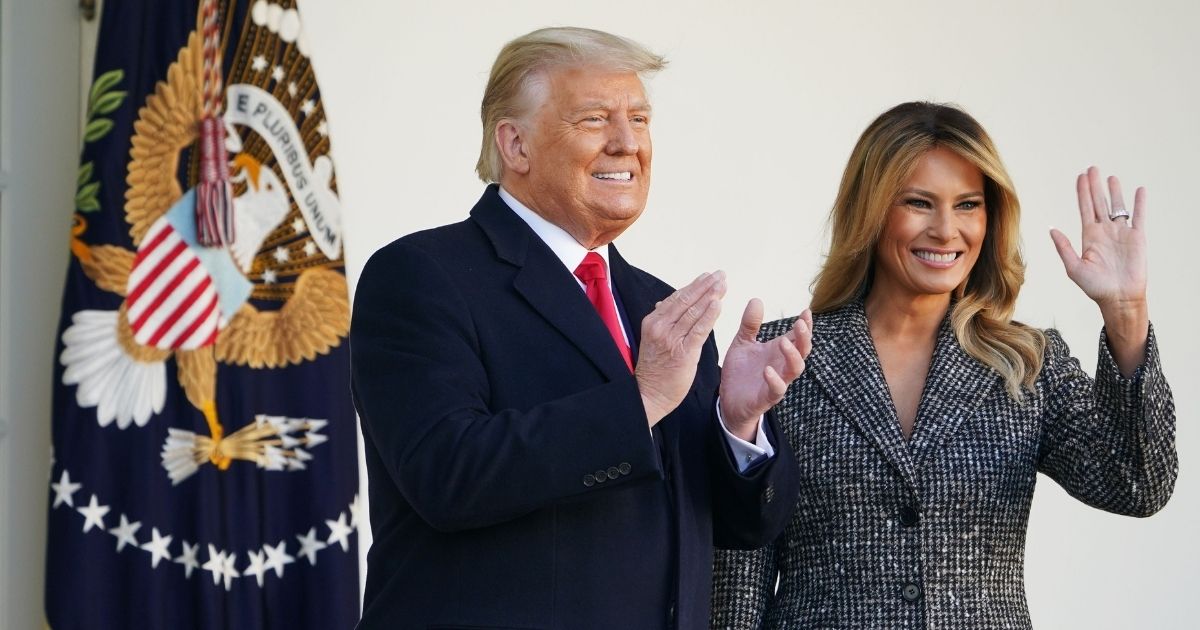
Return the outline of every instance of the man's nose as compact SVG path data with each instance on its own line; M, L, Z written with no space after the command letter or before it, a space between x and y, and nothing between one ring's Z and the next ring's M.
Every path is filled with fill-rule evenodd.
M640 148L637 136L631 123L626 118L613 118L609 130L609 137L605 152L611 155L629 155L636 154Z

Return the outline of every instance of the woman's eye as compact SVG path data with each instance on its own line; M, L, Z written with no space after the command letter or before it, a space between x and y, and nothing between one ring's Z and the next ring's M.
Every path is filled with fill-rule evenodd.
M958 205L958 209L966 211L973 210L982 206L981 202L977 201L964 201Z
M927 200L916 198L912 198L905 201L906 205L912 206L918 208L927 209L931 207L931 204Z

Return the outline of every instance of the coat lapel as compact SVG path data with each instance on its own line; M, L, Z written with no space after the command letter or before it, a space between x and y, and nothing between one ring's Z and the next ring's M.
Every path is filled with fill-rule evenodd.
M813 336L813 350L806 366L841 411L880 452L911 488L917 488L914 463L900 429L892 399L870 336L861 302L854 302L817 319Z
M908 448L919 469L954 434L964 420L974 415L977 408L989 395L1000 379L998 374L966 353L958 343L947 316L940 329L925 387L919 404L914 433Z
M492 242L498 257L518 268L513 283L514 288L548 323L562 334L592 362L610 381L629 376L629 371L601 319L573 277L560 260L514 212L499 198L497 185L490 185L470 214Z

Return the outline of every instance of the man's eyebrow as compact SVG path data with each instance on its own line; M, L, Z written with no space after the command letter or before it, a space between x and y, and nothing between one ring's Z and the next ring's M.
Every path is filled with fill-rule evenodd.
M590 111L603 110L608 110L613 108L612 101L607 101L596 100L587 102L572 110L571 114L579 114ZM640 101L631 104L629 108L633 111L648 112L652 111L652 107L648 101Z

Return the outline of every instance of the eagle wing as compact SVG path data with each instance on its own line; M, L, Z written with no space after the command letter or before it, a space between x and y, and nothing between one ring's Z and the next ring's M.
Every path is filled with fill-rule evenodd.
M249 303L243 305L218 338L215 351L216 359L227 364L246 365L252 368L275 368L315 359L318 354L325 354L338 345L349 329L349 305L346 278L341 273L327 268L312 268L301 273L296 281L294 294L279 310L260 311Z
M166 81L158 81L153 94L148 96L144 105L139 109L130 151L131 160L128 168L125 212L134 244L138 245L150 226L183 195L177 176L180 151L195 142L202 113L202 38L194 30L189 36L188 43L168 69Z

